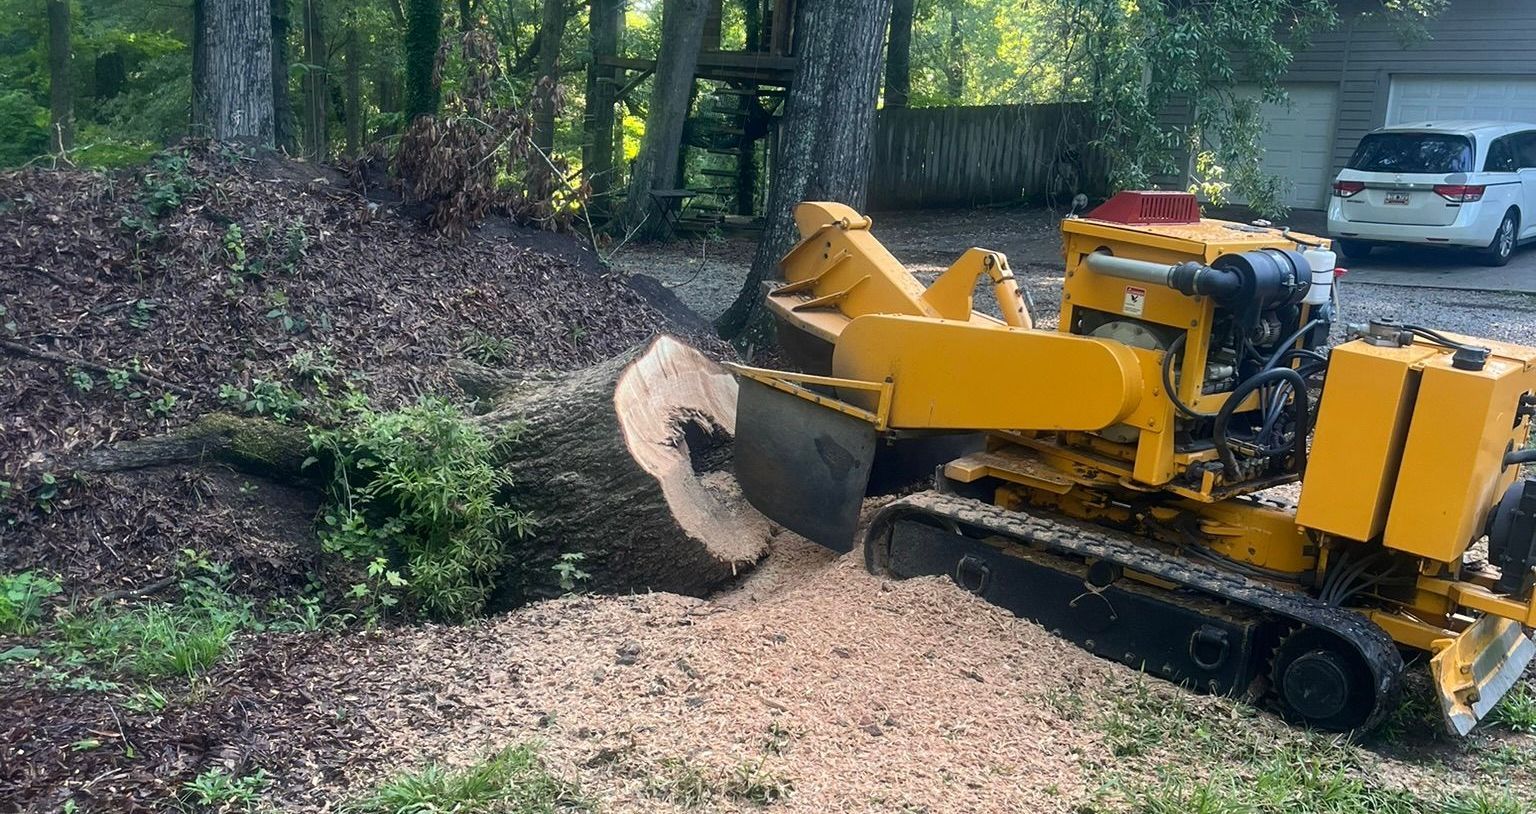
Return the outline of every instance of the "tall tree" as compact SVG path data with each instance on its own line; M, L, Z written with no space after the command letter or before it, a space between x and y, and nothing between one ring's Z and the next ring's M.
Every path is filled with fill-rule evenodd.
M305 155L314 160L325 160L329 151L328 127L329 123L329 55L324 34L322 8L322 0L303 0L304 50L305 67L303 87L304 91L304 123Z
M50 82L50 119L53 132L50 141L55 149L66 150L73 146L74 127L73 114L71 33L69 3L65 0L48 0L47 7L48 29L48 59Z
M750 271L734 304L717 320L717 329L726 338L737 338L760 319L762 282L777 273L777 262L798 239L791 212L796 203L809 199L839 201L860 210L866 200L874 119L880 76L881 52L892 0L869 0L851 5L835 0L799 0L795 25L799 47L799 60L789 93L765 212L766 226Z
M672 188L678 169L678 161L685 121L689 110L699 49L701 45L707 0L666 0L663 7L662 28L656 71L640 151L630 169L630 178L619 224L628 229L640 229L647 234L660 234L664 214L656 211L652 190Z
M461 31L467 31L474 27L474 15L471 0L459 0L459 12L460 16L459 25Z
M202 0L200 10L203 57L195 86L202 99L196 103L202 107L207 134L217 140L251 140L269 148L274 142L271 6L269 0Z
M540 30L539 34L538 69L534 95L534 144L546 155L550 155L553 149L559 79L559 52L569 11L565 0L543 0ZM535 157L535 166L541 174L546 174L547 168L540 157Z
M904 108L908 106L911 83L911 48L915 8L915 0L893 0L886 61L884 104L886 108Z
M606 208L607 195L612 187L614 159L615 102L614 68L598 64L600 57L616 56L623 13L623 0L592 0L589 13L589 45L592 56L588 69L585 99L583 169L592 199L598 206Z
M345 87L345 114L346 155L350 158L354 158L361 152L365 124L363 120L362 91L362 62L360 36L355 19L349 19L349 27L347 32L344 55L345 63L344 83Z
M959 8L950 7L950 34L947 45L947 58L945 70L949 100L957 104L961 103L965 92L964 49L965 44Z
M272 58L272 89L274 109L274 142L278 149L292 151L296 146L296 129L290 91L290 74L292 59L290 43L291 19L291 0L271 0Z
M405 54L405 112L407 121L426 115L436 115L440 102L440 90L434 79L436 56L441 38L442 17L441 0L408 0L405 12L406 21L404 46Z

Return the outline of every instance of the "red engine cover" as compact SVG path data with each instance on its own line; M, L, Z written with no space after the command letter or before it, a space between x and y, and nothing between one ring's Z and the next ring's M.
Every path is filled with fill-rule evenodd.
M1193 193L1173 191L1121 191L1095 209L1086 214L1086 218L1131 225L1170 224L1191 224L1200 222L1199 203Z

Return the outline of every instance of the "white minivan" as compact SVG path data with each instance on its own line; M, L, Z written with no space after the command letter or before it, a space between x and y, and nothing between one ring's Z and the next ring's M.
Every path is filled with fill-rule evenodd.
M1327 212L1329 232L1343 256L1363 257L1377 244L1445 245L1478 248L1485 263L1498 266L1506 264L1520 242L1536 237L1536 124L1452 121L1388 126L1366 134L1334 184Z

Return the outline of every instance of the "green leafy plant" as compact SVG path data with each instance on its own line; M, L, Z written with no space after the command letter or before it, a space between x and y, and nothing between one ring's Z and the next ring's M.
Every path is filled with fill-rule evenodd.
M734 768L724 784L724 791L727 796L763 805L783 800L793 792L793 783L764 768L763 760L743 762Z
M341 375L341 370L335 355L329 347L321 346L313 349L306 348L296 351L287 361L287 368L296 375L308 379L317 384Z
M1529 683L1521 682L1511 689L1490 712L1489 721L1511 731L1523 733L1536 733L1536 692Z
M178 401L178 397L172 393L163 393L161 397L150 402L146 412L152 417L165 418L170 416L174 411Z
M203 772L190 781L184 783L182 789L184 798L195 805L225 812L255 810L262 791L271 781L263 770L238 777L217 766Z
M309 238L303 218L299 218L289 225L286 232L286 246L283 261L285 269L290 272L294 271L301 260L307 256L309 245Z
M247 387L227 384L220 387L218 395L221 401L246 413L257 415L268 415L280 421L290 420L307 406L306 400L296 391L281 382L257 378Z
M330 505L323 514L322 543L326 550L368 567L372 590L391 596L401 587L416 607L434 617L460 620L481 612L496 576L505 562L504 537L523 537L534 527L533 517L503 505L500 494L510 480L492 461L493 441L449 403L425 399L416 406L393 412L357 411L338 429L313 431L312 442L317 455L331 460Z
M95 381L89 372L78 368L70 368L69 373L71 383L79 392L90 392L94 389Z
M580 563L585 560L585 554L578 552L566 552L561 555L558 561L551 566L556 575L561 589L567 593L571 592L591 578L591 574L580 568Z
M131 381L130 373L127 370L114 368L110 370L106 373L109 386L115 391L122 391L126 389Z
M38 509L46 513L52 511L61 491L61 487L57 476L50 472L45 472L40 477L38 485L33 490L33 500Z
M500 366L512 361L515 345L510 339L477 331L470 334L462 344L462 351L466 357L480 364L490 367Z
M0 575L0 633L19 635L30 635L39 629L43 614L45 602L61 592L61 584L31 570L17 573Z
M136 330L146 330L152 322L154 314L160 305L153 299L141 298L133 301L129 310L127 320L130 326Z
M503 749L480 763L465 769L451 770L434 763L416 772L396 777L377 787L371 794L347 807L353 814L425 814L429 812L456 812L460 814L551 814L589 810L576 787L550 772L534 747L524 745Z
M185 156L166 153L154 158L149 171L144 174L141 184L140 199L147 211L154 217L159 218L179 208L185 196L201 188L201 182L191 171L190 164Z

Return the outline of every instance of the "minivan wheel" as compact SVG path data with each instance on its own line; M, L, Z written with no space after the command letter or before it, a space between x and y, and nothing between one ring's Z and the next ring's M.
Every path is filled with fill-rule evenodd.
M1482 253L1482 258L1485 265L1499 267L1506 265L1513 254L1517 243L1518 229L1518 215L1513 209L1506 213L1489 245Z
M1372 244L1363 241L1340 238L1334 241L1336 246L1344 257L1352 259L1359 259L1367 257L1371 252L1373 248Z

